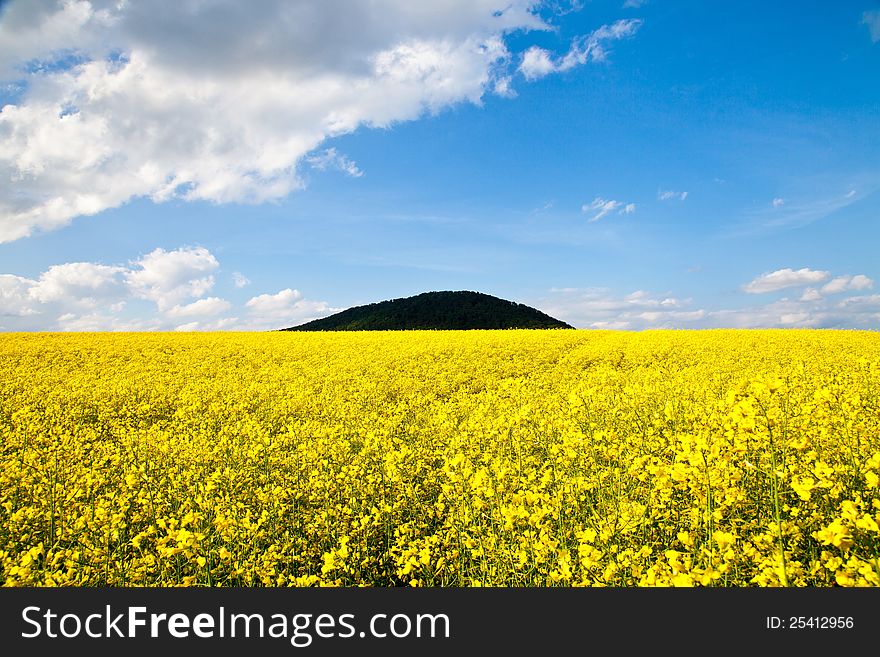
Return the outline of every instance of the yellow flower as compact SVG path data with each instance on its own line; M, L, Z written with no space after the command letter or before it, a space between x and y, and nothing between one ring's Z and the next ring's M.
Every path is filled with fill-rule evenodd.
M776 331L519 331L193 334L0 334L0 514L0 586L497 586L676 586L879 585L873 562L880 518L880 416L865 411L880 395L880 336L872 332Z
M853 538L850 529L837 518L831 523L813 535L824 545L831 545L847 551L853 544Z
M731 533L725 532L717 529L713 534L713 538L722 552L726 551L736 540L736 537Z
M679 573L672 578L671 582L673 587L693 587L694 583L693 579L690 574L686 573Z
M802 501L807 501L810 499L813 488L816 482L812 477L800 477L798 478L793 478L791 482L791 486L798 495Z
M880 529L876 520L868 514L864 514L863 516L856 520L855 526L862 530L876 533L880 533Z

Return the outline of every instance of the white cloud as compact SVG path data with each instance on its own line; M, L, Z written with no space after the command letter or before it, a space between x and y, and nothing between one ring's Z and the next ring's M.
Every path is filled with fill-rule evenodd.
M584 213L594 212L593 216L588 221L588 223L598 221L612 212L619 209L618 214L631 214L635 212L637 206L633 203L625 203L615 200L607 200L601 197L597 197L589 204L584 204L581 209Z
M604 25L585 37L577 37L572 42L569 50L563 57L554 59L550 52L537 46L531 47L523 54L519 70L528 81L554 73L566 71L591 61L604 61L607 57L606 42L631 37L640 28L642 21L637 19L623 19L609 25Z
M16 324L23 330L153 330L163 326L162 314L167 317L222 312L229 308L220 308L226 302L216 298L203 299L187 306L180 305L183 301L204 296L213 284L213 277L205 274L218 268L219 264L210 252L203 248L184 247L171 251L157 249L126 266L84 262L67 263L50 266L34 280L8 274L0 275L0 314L28 318ZM155 303L146 320L122 316L130 303L142 303L142 299Z
M782 298L763 304L742 307L694 308L692 299L679 297L671 294L659 295L641 289L620 297L605 288L586 288L558 287L550 290L550 295L531 304L549 314L580 328L640 330L654 328L820 328L875 329L880 321L880 294L849 296L841 300L834 300L823 297L816 288L807 288L799 298ZM847 285L847 292L855 289ZM856 285L868 285L862 281Z
M872 295L865 295L849 297L843 300L838 304L840 308L853 308L872 311L875 310L880 311L880 294L874 294Z
M557 287L550 290L549 296L532 304L551 315L580 328L622 329L635 330L654 328L747 328L796 327L874 329L880 321L880 295L856 295L835 301L824 296L873 288L873 280L864 274L832 277L830 272L806 269L794 270L786 268L758 276L742 289L747 292L756 294L798 287L806 287L799 297L777 299L764 304L732 308L692 308L693 300L670 294L655 294L641 288L621 297L604 288ZM820 290L814 285L828 281Z
M669 311L665 312L657 311L644 311L634 316L641 319L652 325L656 325L661 322L665 322L665 326L670 327L677 323L693 322L701 319L706 316L706 311L702 310L694 311Z
M639 307L643 307L652 308L657 307L672 308L681 306L684 303L680 300L672 297L656 298L652 297L649 292L642 290L638 290L626 296L622 299L628 304L635 305Z
M580 328L615 329L633 329L691 327L707 316L704 309L687 310L692 300L665 295L654 295L644 290L637 290L622 297L616 296L604 288L553 288L549 297L534 304L547 313Z
M758 294L772 292L792 287L804 286L819 283L829 278L830 273L826 271L811 270L807 268L796 270L786 268L760 275L744 286L743 291L752 294Z
M647 4L648 4L649 0L626 0L623 5L623 8L632 8L637 9L642 7Z
M670 190L658 192L658 200L670 200L674 199L682 201L686 200L688 196L688 192L686 191L681 192Z
M163 330L167 328L158 318L141 319L137 318L124 318L114 314L98 311L80 315L73 313L67 313L60 315L54 325L50 325L49 329L69 332L138 331L154 331ZM43 327L36 330L47 330Z
M815 288L807 288L803 293L799 300L804 301L817 301L822 299L820 292Z
M808 325L812 318L811 314L807 312L799 312L797 313L784 313L780 315L779 323L783 325L790 325L803 326Z
M194 321L179 325L174 328L174 331L180 332L203 331L219 331L239 328L237 324L239 320L236 316L209 321Z
M199 322L191 322L177 326L175 329L176 332L186 332L197 331L199 327Z
M722 327L745 328L773 327L832 328L874 329L880 319L880 295L864 296L851 296L837 302L826 298L824 294L836 294L870 288L874 281L862 274L854 276L837 276L821 288L807 287L797 299L784 298L762 305L742 308L713 310L707 314L704 327ZM785 287L799 287L807 278L819 283L830 276L828 272L777 270L786 273L769 281L759 277L752 282L759 281L759 287L774 287L789 282Z
M827 294L836 294L850 290L863 290L873 287L873 280L864 275L859 275L853 276L845 275L836 277L824 285L821 289L822 293Z
M864 12L861 23L867 25L872 43L877 43L880 39L880 10L873 10Z
M785 203L784 199L779 197L777 197L772 200L772 205L775 209L776 208L782 207Z
M233 306L227 301L217 297L206 297L208 298L199 299L187 305L177 305L167 310L165 314L168 317L178 318L183 317L191 317L214 316L228 311Z
M47 271L42 273L37 282L29 289L29 297L43 303L58 301L65 301L79 305L94 307L98 304L113 299L119 299L125 295L125 282L122 275L125 271L124 267L109 266L85 262L78 262L51 266Z
M589 328L601 330L628 330L632 328L631 323L626 321L598 321L590 323Z
M582 206L582 212L597 211L588 221L593 222L600 220L608 214L622 205L621 201L610 200L606 200L600 197L596 197L590 204L586 204Z
M245 305L249 312L251 320L251 326L258 327L262 326L280 328L294 326L336 312L341 309L331 307L325 302L304 299L302 294L296 289L287 288L274 294L264 294L256 296L247 301Z
M214 285L214 277L210 273L219 269L219 264L215 257L204 247L185 247L171 251L158 248L133 263L138 269L129 270L126 274L127 282L137 296L155 302L161 312L186 299L200 297L207 293Z
M289 312L302 298L302 294L296 289L287 288L275 294L264 294L254 297L247 301L245 305L254 312L264 315L271 314L283 314Z
M276 294L264 294L253 297L245 304L246 318L239 319L231 302L216 296L205 296L213 284L213 272L219 268L219 263L209 251L201 247L183 247L169 251L158 248L124 266L83 262L52 265L35 279L0 273L0 330L9 331L57 330L68 331L263 330L290 326L338 311L326 302L304 298L299 291L288 288Z
M239 272L233 272L232 277L235 288L239 289L245 287L251 283L249 279Z
M512 77L502 75L496 79L493 90L496 95L506 98L514 98L517 96L517 92L512 87Z
M9 80L20 75L20 63L32 61L39 68L55 53L70 49L80 50L94 45L96 32L112 26L112 16L106 11L97 7L103 3L99 1L69 0L65 2L57 2L49 0L29 0L25 2L3 2L0 32L0 78Z
M9 274L0 274L0 317L23 317L39 313L34 307L29 291L36 285L36 281Z
M873 287L873 279L861 274L852 277L849 282L848 289L855 290L869 289Z
M27 79L22 99L0 110L0 210L0 243L64 226L75 217L94 214L141 196L160 202L175 198L216 202L259 202L282 198L303 185L297 170L305 157L329 139L363 127L386 127L464 102L477 103L495 88L508 95L511 57L504 40L510 32L550 29L537 13L538 0L450 0L414 3L407 0L264 0L256 10L250 3L92 0L12 0L0 22L0 80ZM635 25L618 23L599 29L571 51L560 66L603 57L602 42L634 32Z
M531 80L543 77L558 70L552 59L551 53L543 48L533 46L524 53L522 59L519 69L527 79Z
M724 327L735 328L808 328L844 326L853 321L853 317L848 317L830 312L828 308L817 302L805 302L787 299L782 299L764 305L739 308L714 310L709 312L702 326L708 328Z
M345 155L338 153L335 148L328 148L314 155L307 156L306 160L312 167L320 171L333 170L337 170L343 172L352 177L359 177L363 176L363 172L358 168L357 164Z

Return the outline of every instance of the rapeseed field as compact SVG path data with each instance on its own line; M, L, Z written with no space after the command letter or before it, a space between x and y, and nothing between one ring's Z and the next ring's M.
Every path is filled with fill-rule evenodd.
M639 332L541 331L213 334L7 334L0 336L0 583L6 586L399 586L877 586L880 582L880 334L854 331L717 330Z

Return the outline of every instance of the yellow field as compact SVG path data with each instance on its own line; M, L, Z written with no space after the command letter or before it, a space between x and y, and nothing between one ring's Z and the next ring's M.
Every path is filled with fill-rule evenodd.
M876 586L880 581L880 333L800 331L597 332L568 331L216 334L7 334L0 337L0 583L13 585L548 585Z

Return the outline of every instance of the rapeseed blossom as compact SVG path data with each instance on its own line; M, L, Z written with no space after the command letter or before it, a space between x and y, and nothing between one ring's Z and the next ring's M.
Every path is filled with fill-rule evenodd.
M870 332L721 330L684 332L532 331L223 334L7 334L0 337L0 583L6 586L781 586L877 586L880 582L880 336Z

